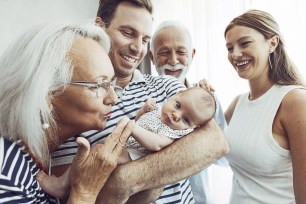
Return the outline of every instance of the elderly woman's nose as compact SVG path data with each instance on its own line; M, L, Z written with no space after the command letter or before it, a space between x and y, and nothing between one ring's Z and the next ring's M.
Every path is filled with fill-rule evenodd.
M113 105L117 103L118 101L117 95L116 94L113 88L111 87L109 91L106 95L103 100L103 104L108 105Z

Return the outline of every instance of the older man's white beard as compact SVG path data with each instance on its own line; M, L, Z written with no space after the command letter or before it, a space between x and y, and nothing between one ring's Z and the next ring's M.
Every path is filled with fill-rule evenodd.
M173 66L168 64L165 64L165 65L158 67L157 66L157 71L159 75L166 75L165 70L174 71L181 70L181 72L179 76L177 77L176 78L183 83L184 83L187 73L189 69L189 68L188 64L187 66L181 64L177 64Z

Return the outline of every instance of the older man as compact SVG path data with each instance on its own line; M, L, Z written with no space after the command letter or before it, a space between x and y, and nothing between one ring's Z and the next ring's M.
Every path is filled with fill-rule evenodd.
M82 134L88 139L92 145L102 141L111 133L119 119L125 116L134 119L138 110L139 110L148 98L154 98L159 105L176 93L176 92L185 88L179 81L171 77L162 78L146 75L142 75L136 68L143 59L147 52L147 43L150 41L152 28L152 8L150 0L102 0L97 14L96 23L107 31L112 41L112 48L109 54L111 60L114 68L118 88L116 92L118 96L118 103L113 106L111 115L103 132L93 130ZM117 167L107 182L102 190L100 198L100 203L115 204L126 203L148 203L151 196L147 195L147 190L166 186L162 195L156 202L159 203L194 203L188 180L185 179L211 164L213 162L228 152L229 148L225 138L220 129L213 120L206 125L198 129L181 139L173 143L168 147L156 153L148 155L140 159ZM57 151L53 154L54 168L56 174L59 175L68 168L67 164L71 163L72 159L76 152L77 147L74 141L68 141Z
M149 56L159 75L170 75L178 79L185 84L186 87L191 87L190 82L185 78L188 72L194 56L196 52L192 45L192 41L190 33L186 27L182 23L175 21L163 21L155 32L152 39L152 44ZM211 169L207 168L189 179L196 203L201 204L214 203L211 190L210 173ZM226 127L226 123L223 111L222 110L221 105L215 94L217 105L217 109L214 118L223 131ZM228 165L226 159L222 158L215 164L224 165Z

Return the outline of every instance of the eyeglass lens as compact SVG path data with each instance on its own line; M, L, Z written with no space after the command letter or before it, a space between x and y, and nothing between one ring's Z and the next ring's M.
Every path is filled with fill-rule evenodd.
M111 87L114 89L115 85L115 81L117 80L112 80L114 81L103 81L99 84L98 85L99 88L97 90L97 97L102 97L104 95L108 94Z

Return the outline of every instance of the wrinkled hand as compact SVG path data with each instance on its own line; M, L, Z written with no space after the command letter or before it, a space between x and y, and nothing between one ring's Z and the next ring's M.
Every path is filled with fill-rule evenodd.
M145 113L148 112L149 112L157 108L157 105L154 99L150 98L148 98L143 107L142 107Z
M90 200L95 199L111 173L115 168L117 166L117 162L123 148L128 138L132 131L134 125L134 121L131 121L127 118L122 118L118 123L116 127L112 132L107 138L103 144L98 144L94 146L90 150L90 144L86 139L81 137L77 138L78 147L78 151L72 163L69 175L69 179L71 186L71 192L69 200L72 196L76 196Z
M208 91L213 92L215 91L214 87L210 84L209 83L206 79L203 79L201 80L197 83L194 84L194 86L203 88Z
M69 168L62 176L58 177L57 177L53 175L48 175L43 171L38 172L36 176L36 179L39 183L43 191L57 198L63 199L64 198L68 195L70 188L70 184L68 178Z

